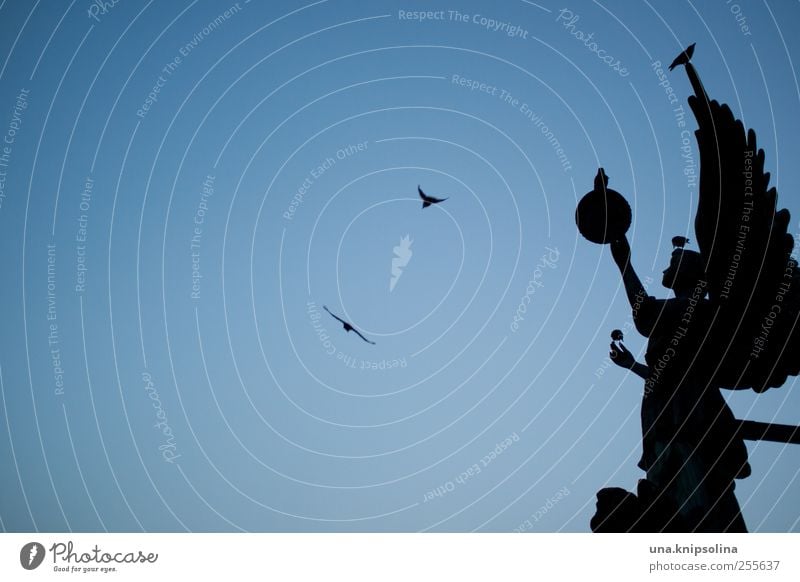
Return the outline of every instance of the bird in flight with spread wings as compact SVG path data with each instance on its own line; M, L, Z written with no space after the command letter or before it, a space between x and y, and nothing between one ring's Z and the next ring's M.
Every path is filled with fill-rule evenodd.
M361 339L370 344L375 345L375 342L369 340L365 337L354 327L348 322L342 319L334 314L323 304L323 308L334 318L343 324L343 327L346 332L353 331L358 335Z
M421 188L418 184L418 191L419 195L423 202L422 207L423 209L434 204L440 203L448 199L446 198L438 198L431 196L426 195L421 189Z

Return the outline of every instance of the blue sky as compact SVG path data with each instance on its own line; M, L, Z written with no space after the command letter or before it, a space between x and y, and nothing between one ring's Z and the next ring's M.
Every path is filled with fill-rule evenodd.
M574 209L601 165L634 209L630 237L635 264L654 296L669 296L659 283L675 234L693 236L697 163L685 72L658 73L689 43L698 43L693 60L709 92L755 129L782 206L793 212L791 232L800 232L798 40L791 34L800 6L784 2L647 3L569 2L283 2L120 2L103 9L87 0L60 3L0 2L0 130L6 139L0 212L3 252L0 449L0 526L6 531L587 531L597 489L610 485L634 489L639 471L641 381L606 360L610 330L625 329L627 346L642 358L646 343L631 327L629 308L607 248L589 243L575 230ZM753 474L735 489L752 531L800 531L799 447L748 442ZM797 424L800 398L790 385L761 394L725 394L738 417ZM365 344L324 312L324 304L377 343ZM447 202L421 211L416 186ZM406 235L412 243L401 261L394 250Z

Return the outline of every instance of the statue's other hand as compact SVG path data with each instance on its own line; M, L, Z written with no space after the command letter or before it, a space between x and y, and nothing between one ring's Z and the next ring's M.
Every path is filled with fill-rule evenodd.
M612 361L619 366L627 369L631 369L635 363L635 360L631 352L620 342L612 342L610 345L610 351L609 356Z

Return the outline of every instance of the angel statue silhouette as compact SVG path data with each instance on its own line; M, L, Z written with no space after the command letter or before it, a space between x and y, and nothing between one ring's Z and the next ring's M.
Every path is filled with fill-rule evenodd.
M603 489L597 495L597 511L590 523L593 531L658 531L747 532L734 491L734 480L747 477L751 472L744 438L797 442L798 428L736 420L719 389L763 391L783 385L788 376L800 374L800 270L792 257L793 239L787 232L789 211L776 209L777 190L768 187L769 174L764 172L764 151L757 148L755 133L735 118L728 106L709 99L690 60L694 44L674 61L685 68L695 94L687 99L699 126L696 132L701 169L695 231L699 252L684 248L689 241L681 236L661 283L675 295L663 300L648 295L631 263L631 250L626 234L631 222L631 208L619 192L607 188L608 178L600 168L592 191L581 200L575 213L578 230L591 242L607 244L620 272L637 331L648 339L644 363L638 363L621 341L621 333L613 337L610 356L614 362L642 377L645 383L641 409L642 455L639 465L647 474L639 483L637 495L618 488Z

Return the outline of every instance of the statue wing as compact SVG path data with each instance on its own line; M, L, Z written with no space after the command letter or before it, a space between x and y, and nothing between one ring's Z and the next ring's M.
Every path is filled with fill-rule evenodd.
M692 65L688 63L686 68L695 91L689 102L699 126L696 132L701 167L698 206L695 222L696 237L705 266L710 298L715 307L714 322L707 337L718 354L717 383L730 388L752 388L758 392L784 384L788 376L800 374L800 273L791 253L794 240L787 230L790 218L788 209L777 210L777 190L769 185L769 173L764 172L764 151L758 148L754 130L747 131L728 106L708 99Z

